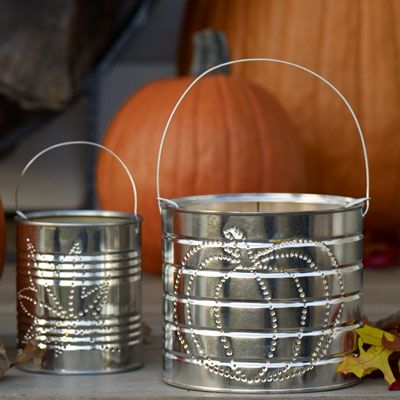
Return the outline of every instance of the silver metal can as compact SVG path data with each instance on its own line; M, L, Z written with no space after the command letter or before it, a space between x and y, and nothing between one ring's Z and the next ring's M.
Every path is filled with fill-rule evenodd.
M299 65L279 60L257 58L231 61L209 69L193 81L175 105L163 132L157 162L157 193L162 217L163 237L164 299L164 335L163 378L166 383L185 388L219 392L246 392L250 393L311 391L326 390L348 386L358 382L357 378L337 374L338 364L355 349L355 330L362 325L362 264L363 220L369 205L369 175L366 148L361 128L350 105L340 92L321 76ZM365 162L366 182L366 196L358 199L348 197L311 194L268 193L212 195L165 199L160 196L160 167L163 148L169 126L178 107L190 90L203 76L219 67L249 61L266 61L289 65L310 73L320 79L338 94L352 115L360 137Z
M103 211L69 211L60 210L28 213L17 212L17 286L18 344L21 348L28 345L36 347L35 358L20 366L25 371L60 374L84 374L117 372L139 368L142 364L141 293L141 217L134 213ZM82 142L69 142L45 150L34 159L55 147Z
M202 196L174 199L178 207L162 202L164 265L164 380L174 385L202 390L255 392L319 390L345 386L356 382L336 373L336 369L343 357L354 350L354 330L361 325L362 255L362 205L346 207L353 199L333 196L278 194L253 194L249 195L230 195Z

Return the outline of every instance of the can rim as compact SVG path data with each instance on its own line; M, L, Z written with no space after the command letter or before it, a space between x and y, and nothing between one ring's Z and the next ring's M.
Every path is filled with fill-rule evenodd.
M132 224L133 222L140 223L143 219L141 215L127 212L116 211L90 210L48 210L44 211L34 211L25 213L26 219L19 215L15 215L15 219L19 224L40 226L75 227L87 226L91 227L108 226L118 226ZM95 222L87 221L83 223L78 222L56 221L45 221L46 216L47 218L54 217L98 217L99 220ZM115 221L101 221L107 218L115 218ZM40 221L41 217L45 220Z
M172 209L178 212L195 214L216 215L232 215L236 216L245 215L253 216L258 215L269 215L273 216L282 215L306 215L331 214L358 209L362 210L364 202L358 202L354 205L350 205L358 199L356 198L343 196L307 193L289 193L266 192L262 193L245 193L223 194L201 195L181 197L165 200L160 198L161 207L167 209ZM219 202L250 201L260 202L260 198L268 202L285 202L306 203L332 205L332 208L300 211L302 210L284 211L236 211L224 210L220 211L212 210L199 210L188 208L188 206L193 205L205 204L217 201Z

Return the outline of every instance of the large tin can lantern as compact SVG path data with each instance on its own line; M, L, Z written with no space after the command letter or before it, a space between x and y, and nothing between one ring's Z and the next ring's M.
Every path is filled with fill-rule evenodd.
M342 94L321 76L299 65L275 59L243 59L226 63L212 68L196 78L184 93L173 110L164 131L159 152L157 171L157 186L163 229L164 307L164 335L163 378L166 383L190 389L229 392L287 392L325 390L347 386L357 381L337 373L336 369L343 357L354 350L354 331L361 325L363 216L367 213L369 197L368 161L362 131L353 110ZM351 113L359 133L364 154L367 184L366 197L359 199L331 195L271 193L214 195L161 199L159 173L163 146L169 126L176 110L189 91L203 76L221 66L249 61L265 61L289 65L310 73L320 79L336 92Z
M72 144L88 144L102 149L112 154L122 166L129 176L135 198L134 213L102 211L87 211L63 210L23 213L18 208L18 184L16 192L17 216L17 297L18 319L18 347L33 346L36 357L21 366L26 371L60 374L81 374L117 372L141 367L141 267L140 262L141 218L137 213L136 187L128 168L118 156L107 148L95 143L82 141L61 143L50 147L37 154L26 166L21 175L21 179L29 167L41 156L51 150Z

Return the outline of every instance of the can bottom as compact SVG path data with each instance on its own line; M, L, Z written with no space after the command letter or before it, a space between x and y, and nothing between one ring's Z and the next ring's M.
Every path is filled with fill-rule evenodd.
M352 386L362 381L354 376L345 376L336 372L338 363L332 363L320 365L316 365L313 369L300 376L290 379L272 382L259 382L245 383L214 374L204 369L201 365L197 365L164 358L164 362L163 381L167 384L186 389L210 392L233 393L290 393L313 392L334 390Z
M328 386L307 388L281 389L240 389L218 388L184 384L177 382L171 381L163 377L163 382L171 386L187 390L207 392L230 393L240 393L257 394L288 393L301 393L314 392L336 390L354 386L361 383L362 379L356 379L346 382L339 384Z
M19 365L15 367L22 371L30 373L34 373L50 375L101 375L122 373L137 370L143 367L143 363L138 363L140 364L135 364L128 367L122 368L112 368L105 370L82 371L82 370L78 371L64 370L49 370L33 368L30 367L29 364Z
M94 349L88 350L66 351L61 355L46 349L40 358L35 358L21 365L18 365L18 369L26 372L59 375L87 375L110 374L129 371L141 368L143 366L140 348L142 346L137 345L115 352Z

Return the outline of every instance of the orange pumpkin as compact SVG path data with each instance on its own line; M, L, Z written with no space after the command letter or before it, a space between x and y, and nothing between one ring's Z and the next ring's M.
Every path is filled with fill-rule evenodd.
M6 223L4 211L2 203L0 198L0 278L1 278L4 265L6 246Z
M282 191L305 191L304 159L292 125L286 113L276 99L263 89L246 81L222 75L214 75L205 78L195 86L178 111L171 125L165 146L161 169L161 196L170 198L187 195L241 192ZM139 213L144 216L142 252L144 270L161 273L161 231L159 211L156 200L156 161L163 128L174 105L193 78L159 80L147 85L130 97L113 119L103 140L103 144L118 153L128 165L137 182L139 197ZM128 181L122 170L107 153L100 153L97 166L97 188L101 208L109 209L132 210L133 204Z
M181 65L183 74L187 71L190 58L192 33L207 27L226 32L232 59L261 56L279 58L297 63L313 69L331 81L347 98L357 114L366 135L370 163L372 203L366 221L366 229L394 236L400 232L400 208L398 204L398 193L400 186L400 137L398 133L400 126L400 79L398 61L400 54L400 2L392 0L298 0L189 0L185 28L182 35ZM322 83L302 72L280 65L257 63L238 64L232 71L233 76L248 79L266 88L280 100L287 110L299 134L306 156L306 166L311 192L363 196L365 189L361 148L352 119L339 99Z

